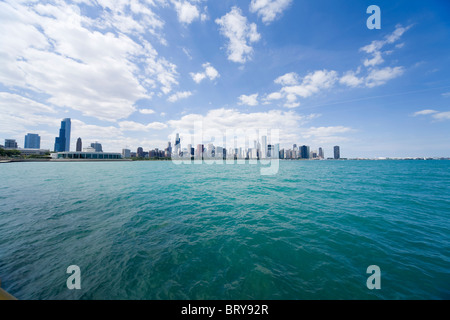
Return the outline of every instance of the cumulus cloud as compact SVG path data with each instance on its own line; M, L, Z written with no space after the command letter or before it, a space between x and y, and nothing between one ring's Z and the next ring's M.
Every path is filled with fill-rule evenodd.
M268 100L277 100L282 99L283 95L279 92L275 92L268 94L265 99Z
M248 95L244 95L244 94L239 97L239 103L237 104L243 105L254 106L258 105L258 94L256 93L257 94Z
M350 87L357 87L363 84L364 82L364 78L362 77L358 77L357 74L359 72L348 71L340 78L339 82Z
M387 82L387 81L397 77L403 74L404 71L403 67L386 67L382 69L375 69L371 70L365 80L367 88L368 87L373 87L381 85Z
M294 85L287 85L282 88L281 91L285 96L287 100L284 107L293 108L297 107L301 104L297 100L298 97L305 98L317 93L321 90L331 88L337 80L337 72L332 70L333 71L323 70L318 70L308 74L303 78L301 83ZM282 81L278 81L281 83L287 83L285 79ZM288 83L295 83L289 81Z
M194 5L187 1L174 1L175 8L177 13L178 19L181 23L188 24L192 23L192 22L200 17L200 13L198 8Z
M315 114L301 115L292 110L286 111L276 110L272 110L264 112L255 112L247 113L234 109L221 108L208 111L207 115L195 114L184 115L181 119L168 121L168 125L173 129L173 132L179 132L184 144L192 143L194 145L211 141L220 146L225 146L225 142L221 139L225 134L227 147L233 146L236 138L237 146L245 147L245 137L250 144L254 141L252 140L257 140L263 135L270 135L270 132L275 129L279 130L280 145L291 146L293 142L302 142L306 143L305 138L311 143L319 139L333 141L341 141L345 138L340 135L352 132L351 128L339 126L333 127L306 128L303 126L320 115ZM186 141L185 136L191 137L194 136L194 141Z
M277 18L292 2L292 0L252 0L250 4L250 12L257 13L265 24L269 24Z
M143 131L145 132L153 129L154 130L160 130L166 128L167 126L166 124L159 122L152 122L145 125L145 124L138 123L133 121L121 121L120 123L119 121L119 126L122 131L138 131L142 132Z
M298 84L298 74L297 74L294 72L289 72L291 73L286 73L286 74L281 76L274 80L275 83L278 84L285 86L286 85L294 85Z
M104 120L114 121L127 117L136 110L134 105L137 100L151 97L153 90L160 90L167 95L177 83L177 74L175 65L160 57L156 51L146 39L138 43L125 33L135 33L146 32L132 25L131 19L127 27L120 23L111 22L107 30L101 23L109 19L105 15L122 14L130 19L136 15L141 17L138 23L158 29L161 25L150 17L156 17L151 10L135 1L126 5L115 2L100 1L99 5L108 9L97 20L84 16L78 6L61 2L54 4L31 3L24 5L19 2L0 2L0 16L3 31L0 35L0 62L4 67L0 72L0 82L7 86L21 87L48 97L47 102L55 106L71 108L89 116Z
M195 73L190 73L190 74L192 78L196 83L200 83L203 79L207 78L211 80L212 81L219 77L220 77L220 75L218 71L208 62L201 66L205 69L201 72Z
M154 110L150 109L139 109L139 112L142 114L146 114L146 115L150 114L154 114L155 112Z
M215 22L219 25L221 34L227 38L228 38L227 50L228 54L228 60L239 63L244 63L249 60L250 60L253 49L249 44L259 41L261 36L257 31L257 27L255 23L249 23L246 17L242 15L241 9L237 7L233 7L230 12L220 18L216 19Z
M318 70L309 73L301 79L300 78L297 73L293 72L287 73L275 79L274 82L283 86L278 92L273 92L265 96L264 100L266 104L274 100L285 99L284 107L293 108L300 106L299 98L307 98L321 91L322 90L331 88L338 80L338 76L337 72L333 70L329 71L325 69L323 70Z
M189 91L184 91L182 92L177 92L170 96L168 99L169 102L175 102L180 99L184 99L187 98L193 94Z

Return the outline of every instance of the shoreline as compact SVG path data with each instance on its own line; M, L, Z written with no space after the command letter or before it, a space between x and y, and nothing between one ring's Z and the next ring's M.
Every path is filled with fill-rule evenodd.
M446 160L450 160L450 158L442 157L437 158L378 158L380 159L372 158L356 158L334 159L226 159L222 160L214 159L202 159L201 161L213 161L219 163L230 163L227 161L241 162L258 161L256 162L278 160L283 161L390 161L394 160L401 161L427 161L434 160L439 161ZM127 162L164 161L190 161L187 159L133 159L128 158L126 159L53 159L49 158L39 159L34 158L30 159L16 159L0 159L0 163L34 162ZM190 160L192 163L200 161L199 160Z

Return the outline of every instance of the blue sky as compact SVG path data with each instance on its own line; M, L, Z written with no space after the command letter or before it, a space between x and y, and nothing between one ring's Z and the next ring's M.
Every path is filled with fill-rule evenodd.
M96 141L102 142L104 151L120 152L122 148L164 148L175 131L182 135L193 129L193 123L201 121L205 133L230 130L280 130L280 147L292 148L292 144L310 145L312 150L324 147L325 156L331 156L333 145L340 145L343 157L365 157L450 156L450 1L335 1L251 0L239 1L174 0L116 1L99 0L19 1L0 1L0 139L15 138L21 147L27 132L41 134L41 147L52 149L62 118L70 117L72 121L71 149L75 149L76 137L82 137L84 146ZM366 8L374 3L381 8L381 29L368 30Z

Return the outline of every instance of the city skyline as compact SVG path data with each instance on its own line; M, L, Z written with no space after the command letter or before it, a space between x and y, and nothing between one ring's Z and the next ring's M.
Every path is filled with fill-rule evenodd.
M1 24L5 31L1 36L0 59L5 67L0 72L0 139L14 139L22 147L26 133L38 133L41 138L41 148L53 150L61 119L72 118L72 136L91 142L100 141L104 150L119 152L125 148L164 149L173 132L179 132L181 137L191 130L194 121L202 121L206 130L246 129L280 129L280 149L292 147L292 143L322 147L326 155L333 156L333 147L338 144L348 157L450 157L450 80L449 45L450 27L447 21L450 5L444 1L416 2L400 5L387 1L376 3L381 9L381 29L368 30L366 9L372 3L364 1L335 2L269 1L252 0L223 2L174 0L153 2L127 1L108 4L98 1L35 2L28 5L11 1L0 2ZM70 139L70 150L76 150L76 139Z

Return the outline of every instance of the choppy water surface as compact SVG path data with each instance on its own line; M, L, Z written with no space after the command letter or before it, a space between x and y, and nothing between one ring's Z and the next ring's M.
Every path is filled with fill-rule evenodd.
M0 274L3 288L22 299L450 299L450 161L281 161L278 175L261 177L258 165L175 165L171 162L25 163L0 164ZM68 265L78 265L81 269L81 290L68 290L66 285ZM378 265L381 269L381 290L369 290L366 286L368 265Z

